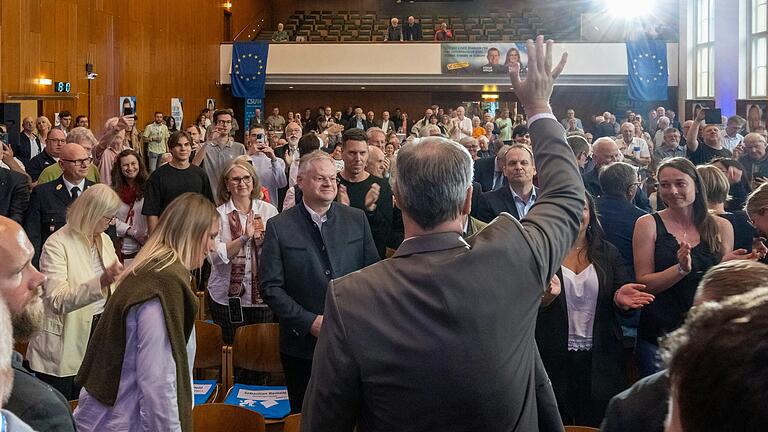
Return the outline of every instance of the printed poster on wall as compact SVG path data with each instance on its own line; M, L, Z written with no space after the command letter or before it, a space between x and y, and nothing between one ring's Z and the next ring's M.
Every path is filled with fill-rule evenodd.
M509 65L518 60L521 64L521 72L524 73L527 69L527 49L524 43L504 42L506 43L481 42L479 43L454 43L441 45L441 69L443 74L486 76L491 75L505 75L509 73Z
M171 115L174 119L176 128L178 130L183 130L182 124L184 115L183 112L183 98L171 98Z
M751 103L746 105L745 119L747 120L747 130L750 132L760 127L768 127L768 103Z
M135 115L136 111L136 96L124 96L119 98L119 107L118 111L120 116L124 116Z

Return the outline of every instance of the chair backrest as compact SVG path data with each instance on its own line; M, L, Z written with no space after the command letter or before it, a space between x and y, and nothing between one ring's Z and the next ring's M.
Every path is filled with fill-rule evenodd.
M565 432L600 432L600 429L592 427L582 426L565 426Z
M256 371L272 373L283 373L279 350L279 324L271 323L262 323L243 326L239 327L236 331L232 348L232 361L233 367Z
M215 324L199 320L195 321L196 349L194 364L195 369L222 367L222 348L224 344L222 336L222 331L221 327Z
M254 411L236 405L232 405L217 403L196 406L193 410L193 414L194 432L265 432L265 421L262 415Z
M283 432L301 432L301 414L299 413L297 414L293 414L286 417L284 421Z

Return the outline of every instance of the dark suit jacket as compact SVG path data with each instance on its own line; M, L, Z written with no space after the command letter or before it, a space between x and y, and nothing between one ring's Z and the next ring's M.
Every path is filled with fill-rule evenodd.
M22 356L14 351L13 360L13 368L14 378L13 389L9 399L4 408L13 413L36 431L41 432L75 432L75 427L70 411L70 405L61 393L28 372L22 365Z
M24 217L28 209L30 200L30 185L27 177L20 173L9 170L5 168L0 168L0 215L7 217L15 221L23 226Z
M599 282L599 288L593 328L592 369L591 377L592 387L592 397L597 400L607 400L626 388L626 371L624 366L623 337L619 318L621 311L614 305L613 296L618 288L630 281L621 262L621 257L617 249L609 243L605 242L605 248L593 257L593 261ZM563 365L568 362L567 353L569 327L566 294L565 290L547 306L539 309L536 328L536 338L545 367L552 381L558 400L563 400L567 386L568 369ZM557 275L562 282L562 271Z
M487 192L492 190L495 171L495 166L496 156L492 157L487 157L476 160L473 165L474 169L474 181L479 183L482 187L482 192ZM501 177L503 184L507 184L507 179L502 175Z
M375 128L376 127L378 127L382 129L385 133L389 133L391 131L395 132L395 124L394 120L390 118L389 122L388 120L388 125L386 130L384 130L383 125L383 119L377 120L374 121Z
M596 167L581 176L586 189L592 196L596 198L602 195L603 191L599 181L599 168ZM634 198L633 203L640 209L646 212L651 212L651 208L649 199L643 188L639 188Z
M491 222L497 216L503 212L509 213L516 219L520 219L514 200L514 198L509 186L504 186L499 189L482 194L478 207L477 218L485 222ZM535 188L537 196L540 192L539 188Z
M326 301L324 324L315 353L312 375L304 402L302 424L304 430L352 431L356 423L361 431L539 431L536 391L537 350L534 337L536 317L542 292L576 237L583 207L583 189L573 155L565 140L562 125L551 119L539 119L530 125L542 188L537 204L522 223L505 214L466 241L457 233L447 232L417 236L404 241L393 257L331 282Z
M606 240L613 244L619 251L623 262L630 278L634 278L634 268L632 243L635 223L637 219L647 213L622 197L618 197L610 195L604 195L596 199L599 219L605 233Z
M311 360L317 339L309 331L316 316L324 313L326 291L329 281L360 269L379 260L366 216L361 210L335 203L331 205L320 233L303 204L300 202L295 206L272 218L267 222L266 231L259 263L259 286L262 297L280 320L280 351L288 355Z
M664 424L668 411L669 387L667 371L663 370L638 381L628 389L613 397L609 402L603 422L600 429L603 432L663 432Z
M403 32L404 40L408 41L412 40L419 41L423 39L421 24L416 22L411 26L406 22L403 26Z
M28 175L32 178L33 182L36 182L44 169L48 166L56 163L56 160L51 156L44 150L44 151L40 153L31 159L28 164L25 164L25 168Z
M62 175L54 181L36 186L32 191L29 208L25 221L24 228L35 250L33 262L35 266L39 266L39 260L42 247L49 236L66 224L66 210L73 200L63 181ZM93 185L94 183L86 179L84 189Z
M356 117L352 117L345 125L345 129L357 128L357 119ZM363 130L366 130L375 125L366 119L362 119L363 127L364 125Z
M22 131L20 134L20 138L18 144L12 144L12 149L15 157L16 157L26 166L31 158L31 146L29 137ZM42 152L42 145L40 137L35 134L37 139L38 153Z

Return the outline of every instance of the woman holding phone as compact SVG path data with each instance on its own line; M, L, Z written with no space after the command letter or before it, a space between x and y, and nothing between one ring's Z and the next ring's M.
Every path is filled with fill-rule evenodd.
M232 343L236 328L243 325L273 321L272 312L261 298L258 289L258 262L267 220L278 213L276 207L262 200L261 188L258 176L250 163L241 159L236 159L224 172L220 181L218 195L224 203L216 209L219 214L219 234L216 239L215 250L209 257L212 266L211 275L208 283L209 303L214 322L222 327L224 340L228 344Z

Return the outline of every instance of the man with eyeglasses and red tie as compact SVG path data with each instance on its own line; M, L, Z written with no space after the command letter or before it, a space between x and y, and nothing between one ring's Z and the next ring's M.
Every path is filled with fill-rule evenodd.
M62 170L62 175L52 182L41 184L34 188L31 196L29 209L25 221L24 228L35 250L33 264L37 267L39 263L40 252L43 245L49 236L65 225L67 208L83 191L95 183L86 178L90 168L92 159L83 147L74 143L67 143L61 148L58 163ZM55 129L49 133L47 142L58 137L57 133L63 136L61 130Z

